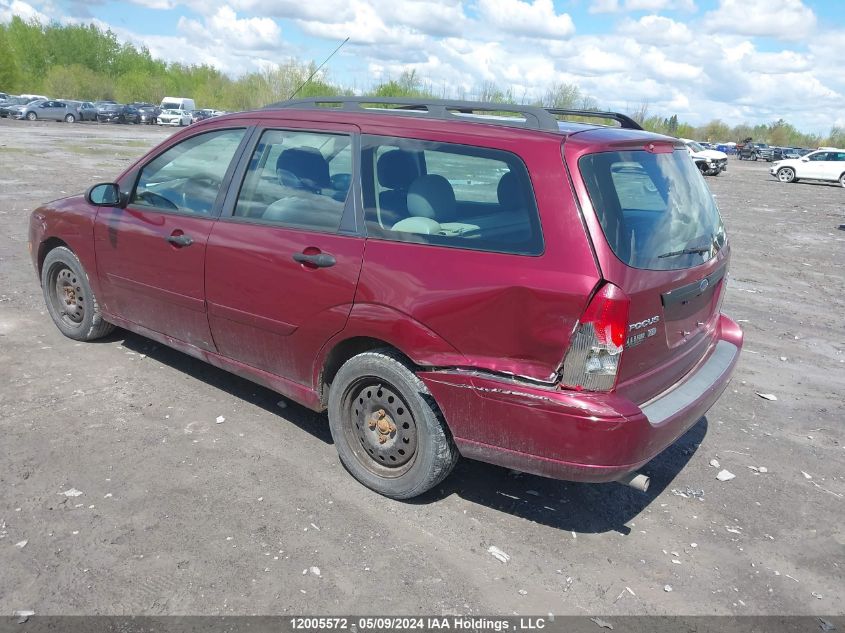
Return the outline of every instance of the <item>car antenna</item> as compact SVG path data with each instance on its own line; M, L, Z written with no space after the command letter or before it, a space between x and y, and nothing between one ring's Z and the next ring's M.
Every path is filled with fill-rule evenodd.
M328 62L349 40L351 38L349 37L342 41L333 52L322 62L318 68L314 70L308 78L298 86L294 92L288 97L288 101L296 95Z

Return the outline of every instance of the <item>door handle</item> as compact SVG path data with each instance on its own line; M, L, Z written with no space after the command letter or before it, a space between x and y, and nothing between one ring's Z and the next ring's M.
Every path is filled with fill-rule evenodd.
M183 234L177 235L171 235L166 238L168 242L177 246L182 247L190 246L193 242L192 238L188 236Z
M312 266L318 268L325 268L333 266L336 264L336 259L331 254L325 253L310 254L302 253L295 253L293 256L294 261L308 266Z

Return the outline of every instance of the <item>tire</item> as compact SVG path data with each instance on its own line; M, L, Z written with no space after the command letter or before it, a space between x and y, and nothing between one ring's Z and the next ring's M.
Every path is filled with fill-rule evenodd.
M68 123L73 123L77 120L76 119L74 115L69 113L65 116L64 121Z
M756 162L758 160L758 156L755 152L752 156L752 160Z
M331 433L342 464L359 482L382 495L396 499L407 499L418 496L440 483L453 470L458 458L458 453L438 406L407 360L393 350L382 349L360 354L350 359L340 368L330 388L328 414Z
M777 177L780 182L787 183L791 183L796 180L795 175L795 171L790 167L781 167L776 173Z
M839 183L844 189L845 187L845 173L844 173L840 175L839 179Z
M27 113L26 118L30 121L34 121L38 118L36 113L34 112L31 112Z
M57 247L50 251L43 262L41 279L43 292L48 311L56 326L66 336L77 341L91 341L105 336L113 330L114 326L103 319L98 303L91 288L87 275L78 259L72 251L65 247Z

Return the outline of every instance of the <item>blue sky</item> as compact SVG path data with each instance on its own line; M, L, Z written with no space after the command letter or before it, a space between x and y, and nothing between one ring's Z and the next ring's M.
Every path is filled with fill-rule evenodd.
M603 106L629 112L647 104L650 113L672 115L697 124L718 118L731 124L765 122L783 117L805 131L827 133L832 125L845 125L845 74L840 67L845 55L845 20L842 16L843 0L318 0L133 0L127 3L104 0L0 0L0 22L14 15L61 21L93 20L115 32L120 39L147 46L155 56L172 61L212 64L232 75L268 68L292 58L321 61L346 35L352 39L329 65L329 80L360 90L410 68L431 85L470 98L488 81L517 95L538 96L555 83L573 83Z

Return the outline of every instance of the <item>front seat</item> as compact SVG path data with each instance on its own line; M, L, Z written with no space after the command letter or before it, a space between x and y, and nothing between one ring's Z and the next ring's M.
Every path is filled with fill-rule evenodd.
M292 188L305 190L319 194L325 189L331 188L330 172L328 162L316 148L306 147L288 149L281 152L276 163L277 176L281 185Z

